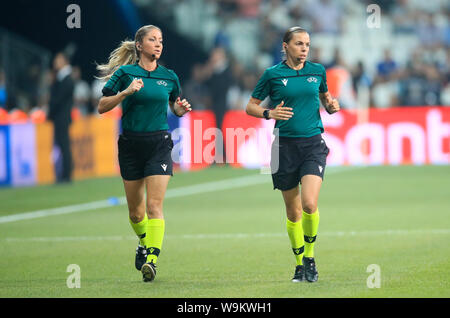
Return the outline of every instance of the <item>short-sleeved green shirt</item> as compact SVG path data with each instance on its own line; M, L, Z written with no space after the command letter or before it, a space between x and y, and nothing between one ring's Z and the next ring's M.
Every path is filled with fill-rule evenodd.
M284 61L267 69L258 82L252 94L253 98L264 100L268 95L270 98L269 108L273 108L284 100L284 106L292 107L294 115L287 121L280 120L276 121L275 128L279 128L279 136L288 137L310 137L324 132L319 110L320 106L319 93L324 93L328 91L325 68L320 64L306 61L302 70L295 70L291 68Z
M122 66L116 71L105 85L102 92L106 95L114 95L121 91L125 90L135 78L142 78L144 85L138 92L125 98L122 103L122 118L121 122L123 130L135 132L150 132L169 129L167 118L168 101L175 101L181 92L179 79L173 71L159 65L154 71L150 72L144 69L136 63Z

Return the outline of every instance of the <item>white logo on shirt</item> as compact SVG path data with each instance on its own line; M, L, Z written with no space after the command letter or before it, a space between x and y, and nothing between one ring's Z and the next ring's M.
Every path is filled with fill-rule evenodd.
M314 77L310 77L306 80L310 83L312 82L317 83L318 79L317 81L317 78Z
M168 85L166 81L161 80L156 82L158 83L156 84L166 86Z
M285 87L287 85L288 79L283 79L281 80Z
M165 172L167 168L167 165L166 164L162 164L161 167L162 167Z

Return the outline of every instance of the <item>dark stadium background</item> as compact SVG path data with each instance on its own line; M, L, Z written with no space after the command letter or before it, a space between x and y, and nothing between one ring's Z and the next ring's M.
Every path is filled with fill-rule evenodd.
M122 40L134 38L135 31L143 24L152 24L160 26L164 31L164 41L165 49L162 61L177 71L181 80L190 74L190 65L196 62L205 60L208 55L200 49L195 43L182 37L171 28L171 21L161 20L150 12L135 10L131 6L121 5L127 1L105 0L82 0L78 1L68 0L55 1L49 0L37 1L24 0L2 2L0 13L0 26L14 33L40 45L50 50L54 54L63 49L70 43L75 43L76 51L72 59L72 64L81 66L84 80L91 81L93 76L97 75L94 62L102 63L106 62L110 52L117 47ZM66 27L66 19L71 14L66 12L66 7L73 3L79 4L81 11L81 29L70 29ZM127 20L131 16L133 20Z

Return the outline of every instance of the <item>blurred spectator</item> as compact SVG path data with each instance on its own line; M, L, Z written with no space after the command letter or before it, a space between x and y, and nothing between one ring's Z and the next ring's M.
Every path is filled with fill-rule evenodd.
M32 123L36 124L40 124L45 122L46 120L46 114L44 110L42 108L38 107L34 107L30 112L29 117Z
M398 105L399 102L397 98L399 90L398 84L396 81L386 80L386 81L375 83L372 88L372 105L377 108L386 108L390 107L394 105Z
M387 80L392 79L392 77L396 74L397 70L397 64L392 58L391 53L389 49L385 49L387 50L384 50L384 59L380 62L377 65L377 74L381 79L382 80Z
M352 76L353 88L357 95L359 87L363 87L370 88L371 84L371 80L364 67L364 65L362 61L358 61L357 65L352 74Z
M183 87L183 92L187 100L189 100L194 110L202 110L210 108L210 99L208 95L208 90L204 82L205 78L204 73L202 69L202 65L197 64L192 67L191 76L189 80Z
M222 125L225 113L227 110L227 97L228 91L231 86L233 81L232 72L226 51L222 48L218 47L211 52L209 59L205 66L204 70L205 82L207 86L211 100L211 108L215 115L216 121L216 126L218 129L222 129ZM223 163L224 162L225 151L224 144L221 145L216 144L216 150L221 148L223 152L217 151L216 154L216 163Z
M88 83L82 79L82 75L81 70L77 65L72 68L72 76L75 85L74 90L74 106L81 112L81 116L85 116L90 113L89 108L89 104L91 95L90 88Z
M100 98L103 96L102 90L105 84L106 83L102 81L96 78L95 78L91 85L91 104L93 108L94 113L97 114L98 114L97 109Z
M385 49L384 53L384 57L382 61L377 64L377 72L372 88L372 105L377 108L387 108L393 105L401 104L402 101L398 99L398 95L401 88L397 80L397 76L398 68L396 62L392 59L390 50Z
M6 109L7 96L6 83L6 76L5 72L1 69L0 70L0 108Z
M239 81L232 86L228 92L227 99L227 103L230 109L237 110L245 110L246 106L257 83L258 79L257 75L252 71L246 71L242 76Z
M70 146L69 129L71 121L71 111L73 104L74 83L71 75L72 69L69 63L68 57L64 53L60 52L55 57L53 61L53 67L56 73L55 79L51 87L50 93L49 110L48 118L53 122L54 128L54 143L59 148L62 159L62 172L55 168L56 181L59 183L64 183L71 182L72 174L72 155Z
M293 25L298 25L307 30L312 30L312 23L306 11L307 6L303 3L296 0L289 0L288 2L289 8L290 6L289 15L291 24L289 27Z
M316 63L324 64L322 60L322 52L320 47L312 47L314 48L310 48L309 59L311 62Z
M41 66L37 63L33 63L29 69L27 82L26 89L27 95L29 99L30 105L27 111L29 111L33 106L37 105L38 101L38 97L39 87L41 81L41 77L42 71Z
M319 0L311 2L307 10L307 12L313 22L313 28L312 32L336 34L340 34L342 27L342 12L340 7L334 1L330 0Z
M214 47L222 47L228 50L229 49L230 49L231 44L231 40L229 36L230 35L227 35L225 31L224 32L225 27L221 27L215 36L214 41Z
M38 92L40 83L41 69L40 65L34 62L27 66L27 67L24 71L17 74L18 80L15 89L15 100L11 107L18 108L26 112L27 112L38 103Z
M341 50L337 47L335 47L333 57L331 61L331 62L326 65L325 64L325 68L331 68L337 66L339 66L346 69L350 69L347 65L343 57L342 58Z
M427 65L424 70L425 74L426 84L424 90L425 95L424 98L424 105L441 105L441 95L442 85L439 72L437 68L433 65Z
M426 85L426 80L423 71L424 67L423 64L416 62L409 62L407 66L406 73L400 81L400 105L419 106L425 104L425 98L424 89Z
M218 10L218 16L225 17L223 18L227 19L234 15L234 14L237 10L237 4L235 0L217 0Z
M228 90L233 82L231 70L227 55L224 49L219 47L214 49L211 53L210 57L205 67L206 74L205 78L210 96L211 96L212 108L216 116L217 127L221 130L224 115L227 109L226 98Z
M434 48L438 46L443 43L444 39L445 29L439 26L435 20L435 15L431 13L421 13L419 17L419 21L416 25L416 32L418 36L420 43L426 47L430 48Z
M414 11L408 3L408 0L398 0L396 6L392 8L392 16L394 27L394 33L413 33L415 29L415 15L416 15Z
M264 11L272 28L274 28L279 31L285 31L292 26L291 18L290 20L288 6L284 5L283 0L270 0L267 5Z
M28 122L28 116L26 112L22 110L17 108L13 108L9 113L9 122L12 124L23 124Z
M330 67L328 67L326 71L328 88L330 93L333 97L338 99L340 103L342 108L356 108L356 97L354 92L353 87L352 75L349 70L341 55L340 50L336 48L333 60Z
M0 107L0 125L7 125L9 122L9 114L7 110L3 108Z
M47 114L48 112L48 108L50 97L50 90L52 85L55 80L55 74L53 70L49 69L44 71L43 80L39 88L38 99L38 107L42 108Z
M238 7L238 11L240 16L246 18L256 18L259 16L260 12L260 6L261 0L235 0L236 3Z
M450 83L447 83L446 87L442 90L441 95L441 102L443 106L450 106Z
M256 59L256 64L252 66L259 68L259 70L263 70L271 66L279 63L282 59L282 36L278 28L274 26L270 20L269 16L265 16L261 21L261 32L259 35L260 37L258 41L260 46L259 48L260 52L259 56Z

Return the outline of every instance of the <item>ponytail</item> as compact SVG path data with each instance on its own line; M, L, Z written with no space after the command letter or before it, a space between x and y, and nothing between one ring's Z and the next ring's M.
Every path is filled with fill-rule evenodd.
M97 78L103 81L109 80L110 78L117 69L124 65L133 64L137 62L138 56L136 50L135 41L130 41L126 40L121 42L121 45L113 51L110 55L109 60L107 64L103 64L97 65L97 69L100 73L100 76Z

